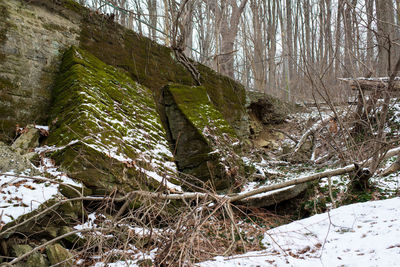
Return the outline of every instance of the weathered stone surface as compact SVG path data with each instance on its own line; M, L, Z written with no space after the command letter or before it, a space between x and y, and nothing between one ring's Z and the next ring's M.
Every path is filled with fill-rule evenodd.
M32 266L39 267L46 267L50 265L48 261L42 254L38 253L34 253L29 257L26 263L26 267L34 267Z
M28 245L18 244L14 244L16 245L12 245L11 250L11 255L18 257L32 250L32 247Z
M77 48L72 48L65 53L55 88L51 121L55 122L51 127L49 136L46 143L60 148L51 155L58 165L65 169L69 176L81 181L96 194L110 192L116 188L122 192L126 192L139 188L151 189L158 186L158 182L145 174L157 177L157 173L166 175L170 171L167 166L173 166L172 157L165 134L154 104L151 91L130 79L124 72L105 64L89 53Z
M73 44L78 44L79 22L67 19L49 10L31 5L15 0L0 0L0 7L0 127L1 131L0 140L7 141L14 137L15 124L24 125L31 123L45 123L47 118L47 111L49 106L51 93L51 86L60 61L60 53L67 47Z
M62 226L79 223L85 218L87 217L82 205L82 201L70 201L65 203L59 204L60 200L58 198L54 198L47 201L31 212L23 215L3 226L2 231L0 234L0 238L8 238L16 233L28 236L34 235L37 240L42 238L49 239L59 235L63 230ZM36 215L35 219L23 224L12 230L6 232L6 230L32 217ZM39 213L45 210L48 211L38 216ZM52 210L47 210L50 206Z
M291 105L271 96L265 94L261 94L256 92L249 92L249 96L250 102L248 109L249 109L249 113L253 114L261 123L266 124L273 124L282 123L288 115L289 111L293 109L293 105Z
M241 165L241 160L234 157L234 153L230 154L226 146L232 145L233 141L236 137L235 132L231 126L227 123L222 115L214 106L210 101L206 89L203 87L187 86L172 84L163 88L161 106L162 110L161 114L165 114L164 122L167 121L167 136L173 147L178 170L195 177L219 190L227 188L234 184L235 175L232 175L233 169L238 172ZM198 184L193 179L193 183Z
M20 262L15 266L26 267L33 267L31 266L40 267L46 267L50 265L43 255L37 252L35 252L21 262ZM15 257L18 257L24 254L30 252L33 248L29 245L25 245L15 244L11 246L11 255Z
M116 24L108 23L104 25L103 19L93 15L91 18L83 22L80 38L80 46L93 54L106 63L126 70L134 80L147 87L152 90L158 98L161 94L161 88L169 83L174 83L192 86L196 84L193 80L190 74L181 64L176 61L172 50L130 30L128 30ZM247 136L249 131L248 122L248 118L245 107L246 101L246 94L243 86L230 78L220 75L202 64L194 63L201 75L201 82L208 94L211 101L226 120L233 128L238 136Z
M72 177L84 181L88 187L103 189L93 193L103 193L108 192L116 187L125 191L131 190L141 184L148 188L157 185L142 176L138 170L153 171L154 166L164 161L170 161L171 155L165 146L153 146L156 140L166 140L158 135L148 134L147 127L154 124L147 121L144 125L138 133L128 132L124 128L125 121L113 122L106 120L117 113L126 114L118 119L131 118L127 114L133 112L126 109L120 95L115 94L100 101L112 101L93 109L81 101L91 102L93 97L104 98L94 90L88 92L86 101L84 95L76 93L70 97L66 95L66 86L55 85L54 94L57 107L48 112L50 89L59 58L59 52L71 43L78 44L105 62L125 70L129 76L141 84L152 90L157 99L161 94L161 88L171 81L189 86L195 84L189 72L175 60L172 50L111 22L70 0L51 1L47 0L13 1L1 2L5 16L1 21L4 31L0 50L7 54L0 70L0 77L4 77L1 93L5 98L3 110L9 110L0 119L0 123L7 126L4 131L10 136L17 122L22 125L28 121L42 122L50 114L58 114L49 119L54 123L53 132L48 141L49 145L67 146L52 155L57 164L61 164ZM211 102L229 124L237 136L246 136L249 128L245 105L245 91L243 86L228 78L220 75L200 64L196 65L201 74L202 83ZM89 67L79 60L72 65L64 68L63 72L69 71L81 75L81 68ZM146 93L145 107L140 110L154 109L154 100L151 94ZM128 84L145 92L147 89L129 80ZM103 78L99 78L92 89L104 85ZM65 74L58 79L66 83L72 83ZM119 144L139 143L140 148L133 145L134 149ZM119 84L114 84L112 90L119 91ZM82 104L77 108L71 104L76 102ZM87 80L79 80L91 87ZM156 149L158 156L152 157ZM11 42L16 42L17 46L12 46ZM103 70L97 69L97 75ZM69 123L75 123L71 129ZM117 131L109 131L110 127ZM164 127L167 122L162 120ZM134 119L141 120L140 116ZM85 115L91 113L92 117ZM86 123L78 125L82 121Z
M40 135L39 130L34 127L34 125L27 125L22 131L20 136L15 140L11 146L11 148L15 151L20 153L21 154L25 154L30 152L35 148L39 146L39 139Z
M68 267L73 266L73 255L66 249L59 244L53 244L55 245L50 245L46 247L46 252L51 265L56 265L62 267Z
M28 172L25 174L35 175L39 174L38 173L33 167L30 161L25 157L14 151L7 145L1 142L0 143L0 172L4 173L5 172L14 171L15 173Z

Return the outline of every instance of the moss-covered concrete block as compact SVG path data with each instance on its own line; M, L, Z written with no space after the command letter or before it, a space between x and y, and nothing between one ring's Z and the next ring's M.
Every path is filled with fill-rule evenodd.
M241 160L227 148L232 146L237 137L234 130L212 103L206 89L201 86L187 86L176 84L171 84L164 87L162 91L162 110L161 114L165 114L165 119L167 126L167 137L172 145L178 170L189 175L186 179L195 184L201 185L201 183L196 182L196 178L207 183L218 190L222 190L230 187L235 184L235 179L240 170L242 165ZM190 179L191 175L195 178Z
M158 178L172 172L173 163L167 140L157 112L151 91L135 82L121 70L115 68L104 63L86 51L73 47L65 53L55 87L50 121L52 122L47 144L58 147L57 151L51 155L58 165L65 169L69 176L81 181L96 194L106 193L116 189L125 192L140 188L150 190L155 188L160 184L151 177Z

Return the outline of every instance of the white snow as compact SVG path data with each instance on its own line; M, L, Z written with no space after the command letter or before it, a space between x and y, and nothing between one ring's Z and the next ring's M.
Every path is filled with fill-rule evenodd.
M272 229L266 232L263 240L266 250L248 253L231 257L224 257L220 256L198 265L203 267L220 266L350 266L398 266L400 259L400 198L390 199L342 206L327 213L317 215Z
M37 183L37 181L30 179L16 177L14 172L8 172L4 175L0 175L0 191L1 195L0 200L0 226L8 223L16 219L20 216L36 209L44 202L52 198L58 191L58 184L47 182L41 182Z
M44 131L49 131L49 126L35 125L34 127L37 129L46 130Z
M8 172L3 175L0 175L0 229L1 226L10 222L25 214L29 213L38 208L41 204L57 195L60 182L80 187L81 185L70 178L64 173L58 171L51 159L43 158L40 166L39 171L43 173L48 173L57 178L57 182L50 179L43 176L35 176L31 177L28 175L30 170L27 170L19 175L13 171ZM39 180L41 179L45 179L49 181Z

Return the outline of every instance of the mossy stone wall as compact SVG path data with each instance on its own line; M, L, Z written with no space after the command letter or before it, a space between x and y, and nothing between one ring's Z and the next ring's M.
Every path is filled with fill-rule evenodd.
M190 86L196 85L191 75L181 64L176 61L172 50L115 23L111 23L100 16L86 16L82 24L82 31L80 37L80 43L81 47L89 51L106 63L114 66L122 68L128 72L134 80L144 85L152 90L158 100L160 96L162 87L170 83L180 84ZM201 83L206 89L212 102L223 115L226 120L232 125L238 136L246 136L248 133L248 120L245 106L246 100L245 88L240 84L229 78L218 74L209 68L200 64L194 63L201 75Z
M57 65L60 61L60 51L72 44L76 44L90 52L106 63L126 70L133 79L152 90L157 99L160 95L162 87L171 82L186 85L195 85L190 73L174 59L173 51L154 42L149 39L108 20L103 16L91 11L72 0L0 0L1 12L7 14L0 19L0 62L3 62L0 71L0 111L4 111L0 117L1 135L7 139L12 138L16 123L23 125L30 123L42 124L46 122L52 82ZM243 86L229 78L219 75L212 70L200 64L195 64L201 74L201 81L208 93L212 102L225 118L233 127L238 136L246 136L248 132L248 120L245 108L245 92Z
M80 32L79 21L68 19L50 11L33 5L28 5L21 1L13 0L0 0L0 140L9 142L15 135L16 124L23 126L30 124L46 124L51 94L51 87L53 83L55 74L58 70L58 64L63 50L73 44L78 44L78 37Z

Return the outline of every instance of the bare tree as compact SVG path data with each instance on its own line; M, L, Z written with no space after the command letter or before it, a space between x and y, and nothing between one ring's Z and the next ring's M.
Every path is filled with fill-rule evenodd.
M248 1L249 0L242 0L238 6L237 2L234 0L222 0L220 4L216 2L209 2L211 9L220 23L216 38L217 42L219 38L221 38L219 54L217 54L215 59L217 62L217 68L221 73L230 77L234 78L234 55L235 51L234 47L239 28L240 17Z

